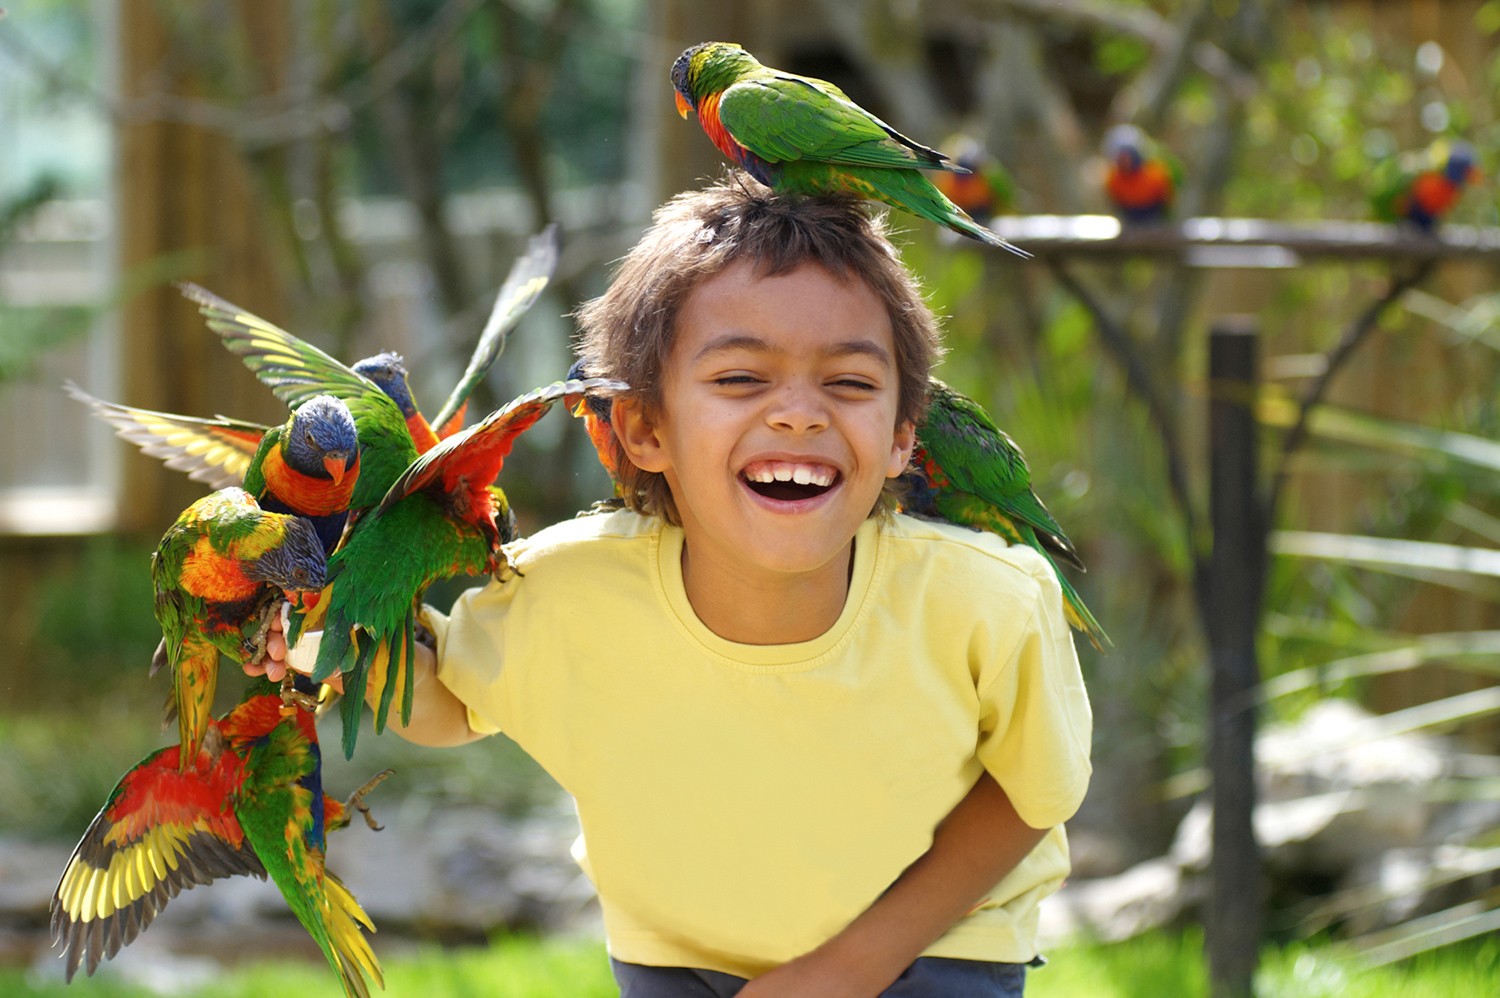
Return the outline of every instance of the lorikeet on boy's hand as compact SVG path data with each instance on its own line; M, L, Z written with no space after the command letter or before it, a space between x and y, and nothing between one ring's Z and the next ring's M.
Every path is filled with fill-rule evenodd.
M707 136L722 153L761 182L780 192L803 194L843 194L877 200L990 245L1030 256L974 221L938 191L921 170L966 172L941 153L911 140L859 106L833 84L765 67L739 45L710 41L690 47L679 56L670 72L680 116L695 113Z
M1122 123L1109 130L1104 141L1104 153L1108 166L1105 181L1105 193L1116 212L1124 221L1134 223L1160 222L1166 220L1181 179L1181 168L1175 161L1156 150L1138 127Z
M917 431L910 471L902 478L909 491L902 501L903 512L943 519L951 523L994 532L1013 544L1025 544L1040 552L1054 570L1062 589L1067 619L1099 649L1112 643L1057 565L1059 559L1077 569L1084 569L1075 548L1032 489L1030 472L1020 448L991 419L975 401L932 378L929 411Z
M326 833L347 825L357 808L375 828L361 798L390 772L380 773L343 803L324 794L321 783L321 759L313 715L300 709L285 717L276 685L261 679L252 684L237 707L208 724L202 747L181 770L174 746L156 750L123 776L71 855L50 903L53 944L63 944L67 980L83 965L88 974L136 938L173 897L185 889L233 875L270 876L303 926L323 951L348 996L368 996L367 978L383 988L382 970L361 928L373 932L375 927L345 886L325 867Z
M1376 217L1387 222L1406 221L1430 233L1458 200L1465 186L1480 179L1472 146L1462 142L1437 145L1426 154L1427 166L1423 168L1413 163L1411 157L1390 160L1377 171L1382 181L1372 200Z
M351 517L375 504L418 453L398 404L376 384L314 346L193 284L179 285L185 296L197 303L209 326L280 399L295 409L317 395L330 395L344 402L353 418L359 444L360 473L350 500Z
M165 533L152 559L155 615L163 631L163 641L153 660L153 673L166 663L171 666L180 740L180 766L185 770L193 761L209 725L221 653L241 665L259 655L272 612L288 594L317 591L325 580L325 553L311 522L298 517L262 511L247 491L227 487L191 504Z
M399 681L402 689L399 700L403 721L410 717L412 671L408 665L415 643L415 606L433 581L462 574L500 573L507 567L501 545L513 535L503 493L492 486L517 436L540 419L558 399L584 392L624 389L622 383L593 379L557 383L521 396L468 429L443 441L412 464L377 505L356 524L329 562L327 583L319 599L300 619L287 639L293 646L302 630L320 627L324 630L312 678L323 682L335 673L343 673L343 745L346 756L352 756L367 682L376 682L382 692L375 719L376 731L382 731Z

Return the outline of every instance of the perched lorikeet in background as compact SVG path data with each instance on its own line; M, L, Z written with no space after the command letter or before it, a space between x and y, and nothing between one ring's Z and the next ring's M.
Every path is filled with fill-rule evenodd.
M173 699L178 717L181 767L185 770L195 758L210 721L221 653L241 665L263 653L263 643L270 615L284 597L320 590L325 578L325 554L311 522L291 515L262 511L247 491L231 487L208 495L189 506L164 535L152 559L155 615L164 634L151 671L170 664L173 676Z
M352 757L367 683L376 682L382 690L374 725L382 731L392 702L399 702L403 720L409 718L412 691L409 658L414 651L417 603L431 582L463 574L498 574L507 566L501 546L511 535L508 504L494 483L517 436L537 422L558 399L584 392L624 389L624 384L602 379L557 382L519 397L473 426L445 440L414 462L397 480L380 503L356 523L329 562L327 583L318 601L294 621L287 640L294 646L303 630L323 628L313 678L321 682L340 672L343 677L343 748Z
M977 223L945 197L921 171L966 172L941 153L915 142L863 109L831 83L768 68L736 43L710 42L691 46L680 55L670 71L677 107L682 118L693 112L710 140L724 155L756 179L779 192L805 194L845 194L877 200L980 241L1025 256L1029 255Z
M1067 620L1101 650L1112 642L1057 565L1058 559L1081 571L1084 567L1072 543L1032 489L1030 473L1022 451L976 402L939 381L932 378L929 409L918 429L910 469L903 478L907 489L901 511L995 533L1013 544L1025 544L1040 552L1054 570L1062 590Z
M1380 183L1372 202L1376 217L1387 222L1408 221L1424 232L1431 232L1457 201L1466 185L1477 181L1480 175L1475 163L1474 149L1467 142L1435 144L1420 160L1410 156L1388 160L1377 172Z
M1108 165L1105 180L1105 194L1116 212L1124 221L1131 223L1150 223L1166 221L1181 178L1181 168L1175 161L1156 150L1141 130L1134 125L1122 124L1111 128L1105 138L1103 148Z
M1012 210L1016 195L1014 181L997 159L988 153L978 141L966 135L955 135L944 145L954 150L953 161L968 172L937 172L932 181L939 191L980 225L988 226L993 217Z
M346 826L357 808L375 828L361 798L390 772L379 774L343 803L325 795L321 783L321 758L313 714L298 709L285 716L277 686L263 679L251 683L239 705L207 725L203 742L186 768L179 768L175 746L158 749L124 774L90 825L66 865L50 904L53 944L63 944L67 980L83 965L88 975L136 937L181 890L233 875L270 876L303 926L322 949L348 996L369 996L367 978L383 988L382 970L362 929L374 932L374 925L342 882L325 867L326 833Z

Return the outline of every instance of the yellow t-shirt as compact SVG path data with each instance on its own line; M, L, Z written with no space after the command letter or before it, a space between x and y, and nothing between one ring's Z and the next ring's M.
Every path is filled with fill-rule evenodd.
M575 797L582 830L579 859L598 889L611 955L626 962L706 968L752 977L812 949L844 927L930 846L934 829L986 769L1002 784L1023 821L1050 833L981 905L926 951L927 955L1021 963L1036 955L1037 903L1058 888L1070 868L1061 824L1080 804L1089 778L1090 712L1055 576L1040 555L986 534L903 517L865 522L856 535L849 597L836 624L816 640L786 645L744 645L720 639L697 619L682 587L682 531L630 512L586 517L553 526L509 549L519 576L464 593L449 616L427 615L438 639L439 679L466 704L474 731L508 733Z

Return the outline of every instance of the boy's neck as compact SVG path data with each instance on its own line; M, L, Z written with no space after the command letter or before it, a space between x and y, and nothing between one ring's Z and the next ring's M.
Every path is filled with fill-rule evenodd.
M692 557L685 543L682 555L682 575L685 592L696 616L708 629L725 640L754 645L791 644L812 640L827 632L842 614L848 594L853 564L853 539L840 556L815 573L747 578L738 566L719 566L711 556Z

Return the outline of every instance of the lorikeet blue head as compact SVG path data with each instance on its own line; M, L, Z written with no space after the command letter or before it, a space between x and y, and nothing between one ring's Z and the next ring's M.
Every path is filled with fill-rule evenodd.
M291 415L289 430L283 442L286 463L295 471L313 478L342 480L347 468L357 460L359 448L355 424L346 404L333 396L319 395L302 404Z
M321 589L325 582L326 561L323 545L312 522L300 517L288 517L283 521L284 533L279 543L269 546L261 556L244 564L244 575L253 581L269 583L285 590L304 591Z
M1460 188L1475 178L1477 172L1475 168L1475 154L1472 146L1463 142L1454 142L1450 148L1443 170L1445 178Z
M411 417L417 409L408 381L408 371L400 354L390 351L386 351L356 362L352 367L355 372L367 378L398 405L404 417Z
M1123 124L1112 127L1106 134L1104 141L1104 152L1107 158L1124 172L1132 172L1140 168L1144 160L1144 136L1140 129L1134 125Z

